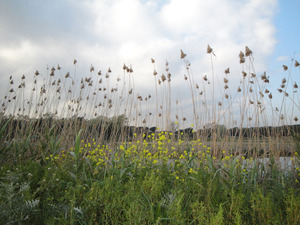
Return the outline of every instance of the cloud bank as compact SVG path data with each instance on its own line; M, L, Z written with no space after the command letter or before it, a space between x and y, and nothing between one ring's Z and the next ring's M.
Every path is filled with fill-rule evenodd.
M241 68L238 59L238 53L248 45L254 53L255 67L258 72L263 72L268 58L272 53L276 43L275 36L275 29L272 20L278 4L277 0L213 0L209 1L189 0L108 0L96 1L92 0L78 1L73 0L63 1L58 0L43 2L21 1L12 0L0 2L0 56L1 94L4 95L6 83L10 75L18 77L23 74L32 75L36 69L45 73L47 65L51 67L60 64L65 71L73 71L72 62L75 57L78 62L78 74L83 77L88 73L91 64L98 70L106 70L109 66L117 77L122 71L123 63L133 66L135 86L140 93L154 93L154 87L153 66L149 58L154 58L156 62L156 70L160 76L164 71L165 61L168 60L174 86L181 86L184 81L185 65L180 58L180 48L186 53L193 70L193 74L196 80L202 80L203 75L210 75L211 71L210 56L205 53L208 44L213 47L216 57L214 57L215 73L221 80L227 67L231 68L232 83L239 81ZM190 96L185 89L178 94L183 98Z

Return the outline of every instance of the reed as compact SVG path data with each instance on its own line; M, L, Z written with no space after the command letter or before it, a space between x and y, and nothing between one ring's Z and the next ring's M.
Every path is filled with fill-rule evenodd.
M280 84L270 84L270 80L266 73L260 75L256 74L252 51L247 47L238 56L241 70L237 88L230 68L226 68L222 74L218 74L214 60L215 56L213 48L207 45L208 61L211 65L211 73L203 75L194 74L186 52L180 51L180 58L185 69L181 85L190 95L190 108L186 108L186 99L181 99L177 88L172 82L171 68L167 60L162 72L158 71L156 59L151 59L153 70L155 93L140 94L134 82L134 66L123 64L123 76L116 76L110 68L97 72L92 64L84 78L78 73L77 60L73 61L73 73L65 71L60 66L47 68L45 73L36 70L32 75L22 75L19 80L10 77L6 93L1 101L0 126L0 223L39 224L265 224L279 223L284 224L299 224L299 182L300 178L299 161L299 139L300 127L297 123L299 114L299 103L298 86L295 80L299 69L299 61L292 59L290 67L283 65L284 76ZM269 88L278 85L277 91Z

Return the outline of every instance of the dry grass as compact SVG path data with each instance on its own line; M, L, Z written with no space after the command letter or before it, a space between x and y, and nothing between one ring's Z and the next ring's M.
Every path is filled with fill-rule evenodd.
M105 71L96 71L91 64L88 76L81 78L81 74L77 74L77 61L74 59L74 72L63 72L60 66L48 68L45 74L36 71L31 77L24 74L19 82L10 77L8 87L5 95L1 102L1 119L3 123L5 118L12 118L7 128L7 138L23 138L25 134L38 135L42 136L48 132L52 126L56 125L54 131L61 136L65 147L69 148L73 143L75 135L81 129L85 130L83 138L88 140L95 139L97 143L113 144L125 141L136 132L141 139L146 127L154 126L175 133L176 128L192 126L193 133L186 135L187 140L194 137L211 146L212 155L219 156L221 151L232 151L236 154L244 154L251 151L251 156L268 155L280 156L284 152L294 153L295 149L283 136L282 129L274 128L269 129L267 134L262 135L259 127L269 125L285 127L298 122L299 104L298 86L292 75L292 68L299 68L299 62L293 59L290 67L283 65L283 71L285 76L280 84L270 84L269 78L266 74L260 75L256 74L251 50L246 46L245 52L239 52L240 74L240 86L236 89L231 88L230 68L226 68L221 78L215 74L214 53L212 47L208 45L207 50L211 63L211 75L205 75L200 79L196 79L191 69L191 65L187 59L187 55L181 49L180 56L187 70L182 79L187 83L192 103L192 118L186 118L182 100L174 98L175 91L172 87L172 76L169 70L169 64L166 60L164 73L160 75L156 72L156 61L151 58L155 79L155 92L142 96L136 93L133 76L134 72L132 66L123 65L123 76L117 78L109 68ZM251 138L245 142L242 132L231 134L228 128L241 128L251 127ZM283 100L274 102L273 94L267 87L279 85L277 90L281 95ZM224 86L223 90L219 89L220 79ZM285 135L290 136L291 132L288 127ZM138 127L144 127L143 133L139 131ZM193 121L191 126L185 121ZM130 130L128 126L135 127Z

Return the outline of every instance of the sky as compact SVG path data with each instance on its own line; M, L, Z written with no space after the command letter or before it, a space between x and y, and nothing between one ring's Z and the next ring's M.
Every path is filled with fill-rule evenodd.
M186 58L191 65L193 76L200 81L204 75L211 74L211 59L206 50L208 44L212 47L215 55L213 59L215 75L222 81L225 69L230 67L230 82L233 87L238 86L241 74L241 68L238 57L239 52L245 50L245 46L249 46L253 53L253 60L256 74L262 74L266 71L272 83L280 84L283 77L282 64L290 66L292 57L300 62L300 31L299 27L300 15L300 0L139 0L53 0L49 1L11 0L1 0L0 5L0 96L4 96L7 91L8 80L11 75L16 78L23 76L32 76L36 70L45 74L47 66L51 68L59 64L64 72L74 71L73 60L77 60L77 75L84 77L88 75L90 66L94 66L96 71L100 70L105 71L110 67L114 75L118 76L123 74L122 68L124 63L132 66L135 85L138 94L147 96L149 92L155 94L152 58L156 60L155 67L159 75L164 73L166 59L168 60L174 88L183 87L178 93L174 92L173 95L180 98L187 105L183 108L189 109L191 102L188 85L184 86L185 63L180 57L180 48L185 52ZM297 76L294 80L300 83L299 69L295 68L291 72Z

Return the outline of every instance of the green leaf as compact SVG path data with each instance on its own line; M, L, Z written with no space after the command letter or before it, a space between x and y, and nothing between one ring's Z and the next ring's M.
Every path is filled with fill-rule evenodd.
M74 151L75 153L75 157L77 161L79 157L80 144L80 140L81 142L80 138L82 131L82 129L81 129L76 136L75 147Z

